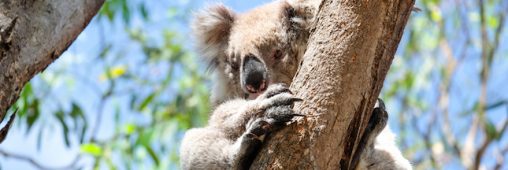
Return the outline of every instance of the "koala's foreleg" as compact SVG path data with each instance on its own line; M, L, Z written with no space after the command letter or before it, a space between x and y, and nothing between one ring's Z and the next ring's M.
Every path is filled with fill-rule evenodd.
M233 165L234 169L248 169L256 157L262 145L263 141L268 134L283 127L287 122L291 121L294 116L295 115L290 106L280 106L268 109L266 117L261 117L253 120L248 123L246 131L235 143L236 153L233 157L234 159Z
M243 169L247 170L250 166L255 158L262 145L263 140L265 136L271 129L271 125L262 118L254 119L249 123L246 132L239 138L238 138L233 147L235 151L232 155L233 161L232 166L233 164L233 169Z
M246 130L237 140L234 145L236 155L233 156L233 169L248 169L256 157L262 145L262 143L266 135L285 126L287 122L291 121L294 116L298 115L292 109L293 102L301 101L301 99L292 96L285 86L279 86L275 85L275 86L270 87L266 93L260 97L261 102L259 103L264 113L262 116L250 119L246 126Z

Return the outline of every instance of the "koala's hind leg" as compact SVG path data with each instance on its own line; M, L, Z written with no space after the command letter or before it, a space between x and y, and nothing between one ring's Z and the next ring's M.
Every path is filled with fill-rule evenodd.
M379 98L376 103L372 114L370 118L366 128L360 140L360 142L358 148L364 148L363 151L357 150L353 155L353 164L359 162L362 157L364 157L370 153L374 148L373 144L374 145L376 138L386 126L388 117L387 111L385 110L385 106L383 101ZM365 162L361 162L359 163L363 163Z
M360 170L366 169L371 170L411 170L412 167L409 161L405 158L403 156L395 142L396 138L394 134L387 125L388 114L382 100L378 99L375 107L364 134L361 139L359 147L364 147L363 153L358 151L353 155L353 161L359 161L356 168Z

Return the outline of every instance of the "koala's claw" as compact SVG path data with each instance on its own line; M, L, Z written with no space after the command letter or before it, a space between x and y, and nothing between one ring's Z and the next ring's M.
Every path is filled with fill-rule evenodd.
M271 128L271 124L261 118L258 118L249 123L247 128L247 132L248 134L252 134L254 136L250 136L260 140L261 140L262 136L270 132Z
M291 106L296 102L303 101L302 99L295 97L291 94L287 93L282 93L269 98L262 101L262 108L267 109L271 107L284 106L289 105L287 106Z
M275 107L269 108L266 112L266 117L268 118L268 122L273 123L271 124L278 123L285 123L291 121L294 116L296 115L290 106L281 106L279 107Z
M270 98L278 94L285 93L287 93L292 94L292 93L286 85L282 83L278 83L280 84L274 84L269 86L265 93L263 95L265 96L262 98Z
M375 104L374 108L379 108L383 110L386 110L386 108L383 100L379 98L378 98Z

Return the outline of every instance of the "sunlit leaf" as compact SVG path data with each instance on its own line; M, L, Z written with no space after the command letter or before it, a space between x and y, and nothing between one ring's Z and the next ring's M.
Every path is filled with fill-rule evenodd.
M88 143L86 144L82 144L80 147L80 151L83 153L89 154L94 156L98 156L102 155L103 152L101 147L93 143Z
M123 127L123 132L128 135L129 135L135 132L136 128L136 125L134 124L128 123L130 124L125 124Z
M123 65L119 65L111 68L105 73L100 76L100 80L114 79L119 77L125 74L127 69L127 66Z
M499 19L497 17L490 15L489 17L488 15L487 22L488 26L491 28L497 28L499 25Z
M431 10L430 13L431 19L436 22L441 20L442 18L441 12L438 10Z

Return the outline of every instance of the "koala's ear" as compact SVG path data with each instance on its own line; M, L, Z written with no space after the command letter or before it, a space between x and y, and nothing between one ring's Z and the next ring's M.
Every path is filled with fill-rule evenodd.
M196 40L197 47L200 51L202 56L210 65L212 67L216 66L220 59L220 57L225 57L225 49L227 45L232 26L234 22L236 14L228 8L222 5L215 5L200 11L195 14L194 19L191 26Z
M290 22L292 27L299 29L308 29L308 28L313 20L318 6L317 1L299 0L286 0L283 5L283 13L284 17L288 19L288 22Z

